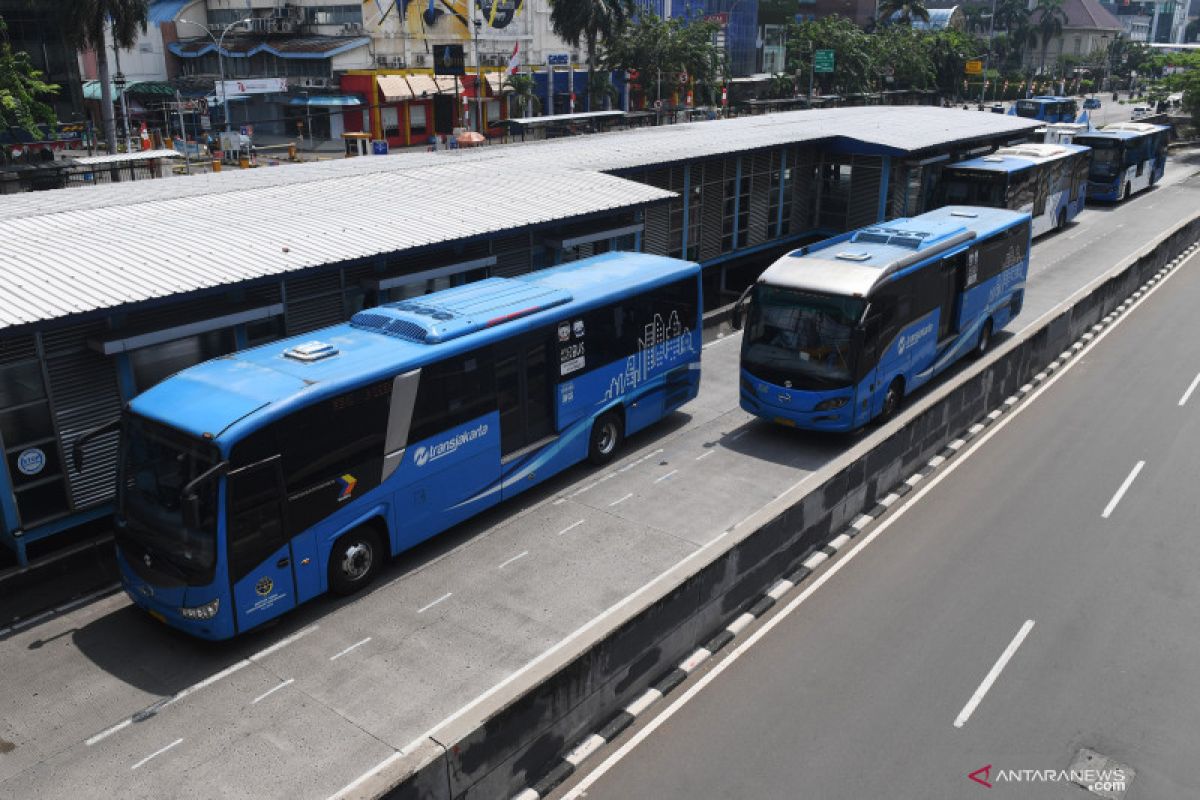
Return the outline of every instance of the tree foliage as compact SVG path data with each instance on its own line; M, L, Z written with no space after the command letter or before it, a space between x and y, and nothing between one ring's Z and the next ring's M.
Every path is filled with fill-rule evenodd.
M7 36L7 24L0 16L0 128L17 128L36 136L35 128L41 123L52 124L57 121L53 109L42 99L49 95L56 93L59 87L43 80L42 73L34 68L27 52L13 50Z
M715 102L728 75L723 52L714 42L718 27L715 23L685 20L677 17L664 20L651 12L639 10L636 19L628 23L622 35L613 39L607 47L602 63L605 68L624 71L630 74L632 92L636 99L652 100L671 97L681 74L686 74L690 82L694 84L698 103L711 104Z
M625 0L550 0L551 9L550 20L553 31L571 46L578 47L582 40L587 54L589 87L594 82L595 72L601 41L607 45L615 37L620 35L632 13L631 5ZM591 103L591 94L589 93L589 111Z

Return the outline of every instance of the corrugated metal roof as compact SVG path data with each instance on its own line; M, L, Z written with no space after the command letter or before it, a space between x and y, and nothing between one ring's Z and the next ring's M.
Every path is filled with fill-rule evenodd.
M404 172L337 176L325 181L298 206L295 186L264 186L212 196L181 197L133 207L118 205L14 219L0 224L0 237L6 243L0 255L0 328L270 276L322 265L441 243L669 198L670 192L597 173L554 168L519 174L482 164L450 163Z
M796 112L650 128L522 144L335 160L301 165L6 196L0 207L0 328L316 266L650 202L673 194L603 174L677 161L839 138L910 154L956 141L1030 133L1039 123L1018 117L925 107L867 107Z

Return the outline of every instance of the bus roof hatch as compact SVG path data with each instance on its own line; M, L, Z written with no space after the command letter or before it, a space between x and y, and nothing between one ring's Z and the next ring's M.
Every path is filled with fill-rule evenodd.
M463 286L388 304L358 312L349 321L353 327L420 343L433 344L456 338L570 302L572 298L568 292L531 282L501 278L490 278Z

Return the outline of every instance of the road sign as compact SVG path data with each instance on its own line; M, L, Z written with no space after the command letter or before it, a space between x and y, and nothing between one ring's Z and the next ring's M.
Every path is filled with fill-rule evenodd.
M971 75L980 75L983 71L983 64L982 60L970 60L965 62L965 73Z
M834 72L834 65L835 61L834 50L828 49L815 50L814 57L814 71L817 73L830 73Z

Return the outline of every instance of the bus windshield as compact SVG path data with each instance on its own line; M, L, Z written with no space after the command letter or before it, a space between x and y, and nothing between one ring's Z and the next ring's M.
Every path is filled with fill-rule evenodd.
M141 547L158 555L185 580L211 574L215 564L216 542L216 480L207 480L197 487L201 523L199 528L188 528L184 521L181 492L188 483L216 464L214 447L179 432L129 414L124 423L119 488L119 510L126 523L123 534L136 540Z
M1002 173L970 170L947 169L943 172L941 193L942 205L966 205L1005 208L1005 195L1006 175Z
M803 389L832 388L848 385L852 380L852 334L866 304L863 299L809 293L760 284L755 288L743 345L743 364L754 373L771 382Z
M1096 139L1087 141L1087 145L1093 149L1088 177L1094 180L1106 181L1112 179L1117 173L1121 166L1121 151L1120 142L1111 140Z

